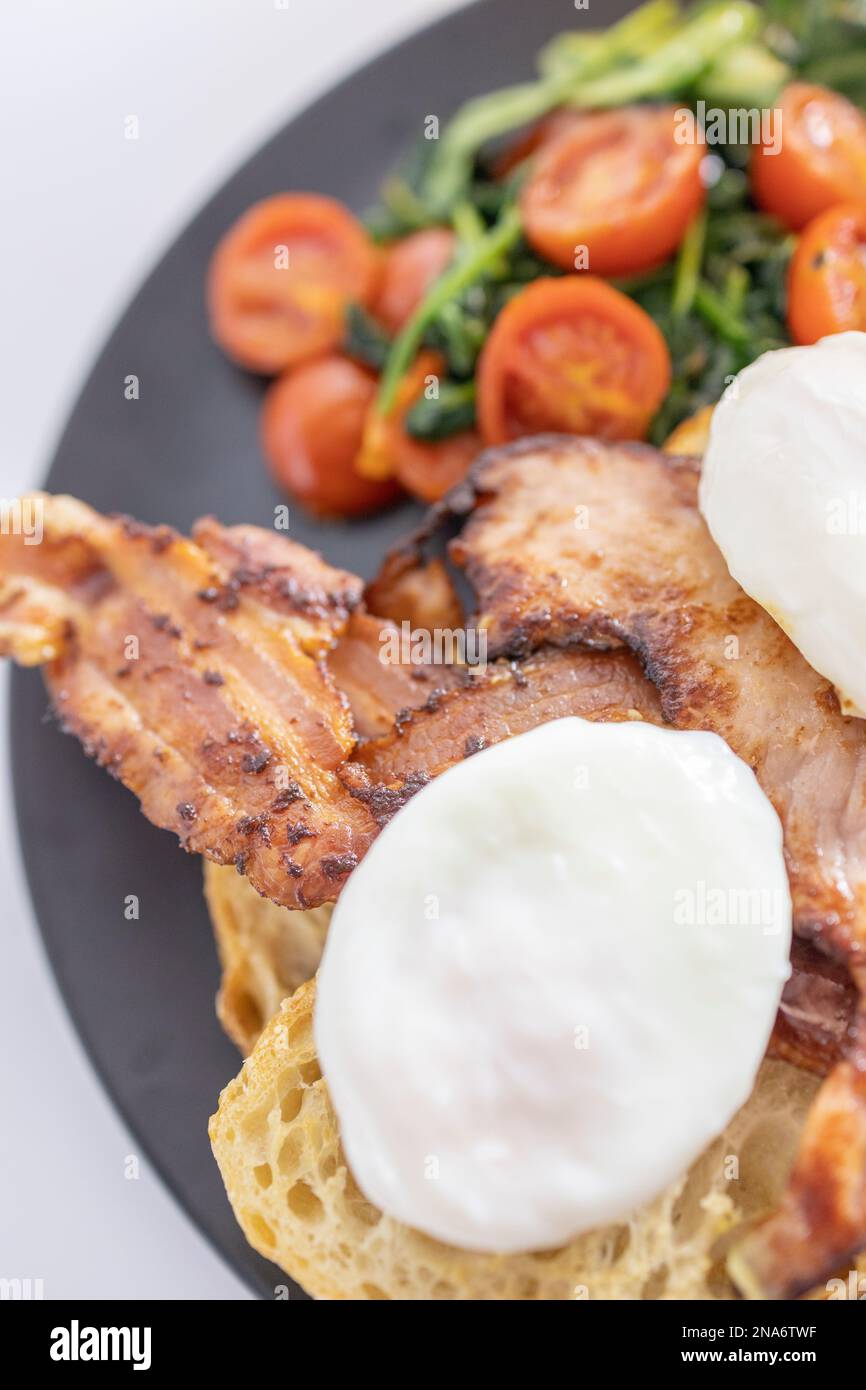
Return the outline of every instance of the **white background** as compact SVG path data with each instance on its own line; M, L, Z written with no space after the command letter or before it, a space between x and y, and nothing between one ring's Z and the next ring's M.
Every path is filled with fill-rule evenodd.
M97 348L138 281L201 202L264 136L338 77L427 19L457 6L458 0L37 0L6 0L0 20L0 129L3 133L0 248L0 497L10 497L41 480L59 431ZM42 954L18 856L9 778L4 673L0 718L0 1277L43 1279L45 1298L236 1298L249 1296L146 1169L137 1183L123 1179L123 1162L136 1147L104 1096L76 1040ZM140 137L131 160L122 122L130 113L139 116Z

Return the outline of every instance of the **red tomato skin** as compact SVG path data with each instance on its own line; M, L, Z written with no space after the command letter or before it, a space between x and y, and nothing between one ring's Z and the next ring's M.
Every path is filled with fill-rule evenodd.
M576 275L535 281L515 296L501 311L482 352L477 375L479 429L486 445L499 445L525 435L549 431L592 435L609 439L643 438L671 383L671 363L668 348L658 326L633 300L595 276ZM539 335L556 339L562 350L538 358ZM586 378L581 392L575 389L570 377L581 370ZM581 428L573 428L574 417L580 417Z
M817 216L842 202L866 200L866 116L842 95L814 84L795 82L786 87L771 114L765 140L753 150L750 165L750 178L753 194L759 206L797 232Z
M406 490L420 501L429 504L437 502L464 479L471 465L482 449L481 439L474 430L466 430L440 441L428 442L415 440L405 433L398 448L395 466L396 476Z
M494 178L503 180L525 161L551 145L554 141L572 130L584 118L584 114L569 108L560 107L540 119L516 139L509 141L493 161L491 172Z
M372 305L372 312L388 332L395 335L403 328L419 305L430 286L440 277L453 257L456 241L454 233L448 228L434 227L415 232L386 248L379 287Z
M359 476L354 468L363 435L365 418L376 394L376 378L346 357L334 355L307 364L277 379L266 392L261 421L262 447L274 482L318 516L353 517L376 512L393 503L402 491L395 481L374 482Z
M866 202L859 204L845 204L825 211L808 224L802 233L789 267L787 317L792 340L799 345L810 345L829 335L846 331L866 331Z
M536 251L566 271L584 270L605 277L635 274L661 264L676 252L692 219L705 202L705 189L701 174L703 151L697 141L680 140L677 109L640 107L586 114L540 151L534 170L520 195L527 238ZM588 264L579 263L585 252Z
M206 297L212 335L225 353L240 366L268 376L333 350L342 338L346 305L355 300L365 304L375 292L381 268L381 255L355 216L337 200L313 194L278 194L251 207L226 233L215 250L207 275Z

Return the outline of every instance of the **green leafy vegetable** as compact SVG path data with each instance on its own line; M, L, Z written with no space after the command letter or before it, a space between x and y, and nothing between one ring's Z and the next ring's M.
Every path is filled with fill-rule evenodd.
M423 395L406 415L405 425L408 433L414 438L427 442L437 441L456 433L471 428L475 422L475 383L471 381L458 383L444 380L439 387L439 393L437 399L428 399Z
M561 106L595 108L662 99L725 109L765 110L793 75L825 83L866 104L866 0L767 0L762 8L745 0L709 0L684 11L675 0L650 0L608 30L567 32L552 40L539 54L537 79L473 99L461 108L436 141L419 141L397 174L384 185L382 206L370 218L377 235L396 236L429 224L452 225L458 236L458 254L392 345L360 311L350 319L347 343L359 359L384 368L376 408L384 413L392 406L397 386L421 346L433 347L446 358L448 374L437 401L420 401L409 414L409 430L416 438L439 439L470 424L474 407L473 375L480 351L503 304L533 279L563 273L536 255L522 237L517 200L530 160L516 167L506 179L490 178L484 160L492 144ZM785 320L786 276L794 239L750 203L746 172L751 146L734 144L712 151L725 160L721 175L709 190L705 213L693 222L675 261L644 275L615 282L655 319L668 341L673 367L671 391L651 429L658 442L683 418L719 396L729 378L760 353L788 342Z
M391 348L391 339L373 317L360 305L352 303L347 311L343 349L349 356L379 372L384 368Z

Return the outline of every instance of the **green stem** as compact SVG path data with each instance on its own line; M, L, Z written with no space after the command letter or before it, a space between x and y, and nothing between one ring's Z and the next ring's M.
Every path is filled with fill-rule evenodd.
M705 281L701 280L696 287L694 298L694 306L707 323L716 330L723 339L732 345L737 347L747 345L752 337L750 328L737 314L733 312L723 296Z
M392 177L385 181L381 190L381 200L385 207L405 226L415 229L420 229L430 224L430 218L426 207L403 179Z
M760 11L747 0L732 0L710 6L685 23L679 31L638 62L589 82L577 84L572 101L582 107L611 107L666 95L689 86L725 50L754 36L762 25Z
M673 288L671 309L674 319L684 319L693 307L701 269L706 240L707 222L707 214L705 210L693 218L688 228L679 252Z
M562 75L540 82L525 83L475 99L464 106L445 130L424 182L424 197L429 206L441 214L461 195L471 179L472 166L477 152L488 140L541 118L562 101L564 86Z
M538 59L538 70L544 78L569 69L574 76L578 66L586 75L597 75L614 62L639 56L664 37L668 37L682 21L677 0L649 0L608 30L585 33L568 31L557 36L542 49Z
M731 110L739 108L765 108L773 105L784 85L792 76L791 68L779 59L761 42L738 43L723 52L702 75L700 82L700 95L709 107L713 106Z
M743 265L732 264L726 273L724 290L725 298L733 313L740 315L744 307L749 289L750 281L750 274Z
M415 357L428 327L444 305L461 294L485 273L501 254L511 248L521 236L521 221L518 209L512 205L504 211L498 222L480 239L464 249L453 263L433 285L412 317L394 341L381 378L375 409L384 416L392 408L398 386Z
M454 207L451 219L453 229L459 241L465 245L474 244L484 236L486 229L483 218L474 204L467 200L463 200Z

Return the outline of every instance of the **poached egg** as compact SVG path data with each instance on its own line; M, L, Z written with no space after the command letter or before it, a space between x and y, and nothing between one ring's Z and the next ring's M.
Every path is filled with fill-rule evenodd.
M351 1171L368 1200L412 1227L466 1249L505 1253L557 1246L584 1230L622 1218L681 1174L747 1099L768 1040L788 967L791 911L779 820L749 768L714 733L670 731L639 722L604 724L567 717L505 741L451 768L412 798L383 831L344 888L333 916L319 976L314 1035Z
M813 668L834 684L844 713L866 716L866 332L849 332L822 339L818 344L767 353L740 373L715 410L700 485L700 508L734 578L780 625Z

